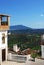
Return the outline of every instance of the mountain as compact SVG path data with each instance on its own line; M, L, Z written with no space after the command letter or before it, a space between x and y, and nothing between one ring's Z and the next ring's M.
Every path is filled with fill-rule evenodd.
M39 34L44 34L44 28L42 29L33 29L33 33L36 34L36 33Z
M44 28L42 29L35 29L28 27L21 25L17 25L13 26L10 26L10 28L9 32L17 34L43 34L44 32Z
M31 28L21 25L16 25L14 26L10 26L10 30L24 30L31 29Z
M32 30L32 28L27 27L23 25L17 25L13 26L10 26L10 28L9 32L16 34L29 34Z

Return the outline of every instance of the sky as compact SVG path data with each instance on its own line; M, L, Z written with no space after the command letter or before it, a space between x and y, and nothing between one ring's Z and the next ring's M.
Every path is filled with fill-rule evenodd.
M6 14L10 15L10 25L22 25L33 28L44 28L44 0L0 0L0 14Z

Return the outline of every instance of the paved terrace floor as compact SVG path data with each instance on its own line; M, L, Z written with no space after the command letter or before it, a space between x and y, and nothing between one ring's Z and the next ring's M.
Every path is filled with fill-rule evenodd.
M44 65L44 60L38 59L36 59L35 62L31 61L27 61L24 63L15 62L11 61L5 61L1 64L4 65Z

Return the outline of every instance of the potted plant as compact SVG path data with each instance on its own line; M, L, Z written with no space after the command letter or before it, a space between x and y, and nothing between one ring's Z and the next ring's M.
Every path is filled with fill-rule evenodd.
M35 59L37 56L37 54L35 53L31 53L31 57L33 58L32 61L35 61Z

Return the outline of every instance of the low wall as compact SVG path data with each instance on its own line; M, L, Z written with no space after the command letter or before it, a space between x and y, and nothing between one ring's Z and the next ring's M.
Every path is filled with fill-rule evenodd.
M25 62L31 58L30 55L17 55L9 53L8 56L8 60L15 61L21 61Z

